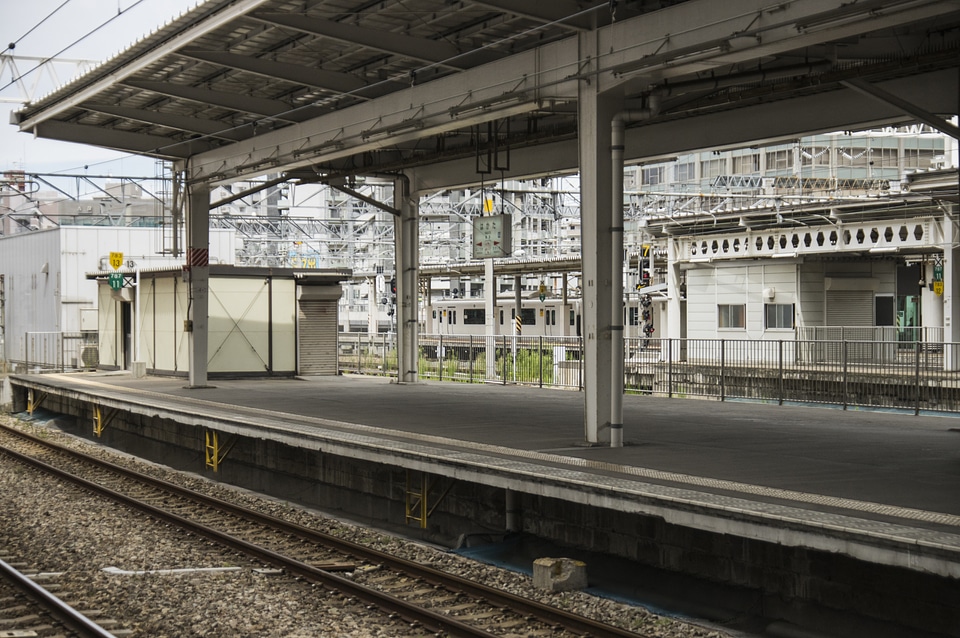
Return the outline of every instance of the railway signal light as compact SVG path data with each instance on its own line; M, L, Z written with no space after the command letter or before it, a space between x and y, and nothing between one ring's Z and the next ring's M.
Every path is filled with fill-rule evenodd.
M391 294L392 294L396 295L397 291L397 286L396 277L392 277L390 281L390 286Z

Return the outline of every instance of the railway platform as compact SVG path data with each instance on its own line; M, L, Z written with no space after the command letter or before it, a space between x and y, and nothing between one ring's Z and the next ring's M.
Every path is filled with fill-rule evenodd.
M513 386L428 382L404 385L383 377L352 376L213 381L210 388L187 389L182 378L135 377L120 372L11 376L15 406L22 410L29 390L35 403L41 396L222 432L226 435L302 449L480 486L474 501L493 491L504 491L505 523L536 532L569 516L608 551L651 562L749 586L768 578L773 564L781 584L762 584L782 598L803 595L830 606L826 580L850 592L867 581L883 591L911 587L919 598L930 597L925 591L960 590L960 419L868 411L633 396L624 396L624 447L614 448L583 443L583 393ZM942 600L922 609L889 611L882 595L857 612L883 620L884 613L904 614L906 627L923 615L924 632L956 635L960 613L956 600ZM843 559L843 566L831 565L825 578L815 565L825 556ZM613 519L601 513L587 525L581 507L616 513ZM655 523L625 528L625 515ZM691 565L691 556L707 556L712 567ZM566 511L543 505L549 501L579 509Z

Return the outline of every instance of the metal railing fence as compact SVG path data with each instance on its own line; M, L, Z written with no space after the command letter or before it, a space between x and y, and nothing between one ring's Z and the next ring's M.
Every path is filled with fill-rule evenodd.
M960 412L960 343L869 340L801 340L757 341L717 339L627 339L624 348L624 388L629 393L669 397L695 397L725 400L743 399L789 403L827 404L848 407L892 408L913 411ZM419 378L454 382L518 384L579 390L583 388L583 340L578 337L428 335L419 336ZM397 370L395 334L340 333L340 369L344 372L396 376Z
M7 362L17 368L21 367L28 372L60 372L92 368L96 367L99 359L98 350L98 336L96 332L26 332L20 340L19 349L23 359L12 359Z

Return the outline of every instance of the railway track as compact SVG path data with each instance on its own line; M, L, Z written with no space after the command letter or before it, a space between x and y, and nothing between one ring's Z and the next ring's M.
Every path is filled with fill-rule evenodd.
M49 585L45 588L35 581L40 575L29 575L19 569L18 565L0 559L0 636L15 638L21 637L66 636L77 638L116 638L116 636L54 594ZM44 576L46 580L56 579L55 573Z
M578 636L640 638L644 635L562 610L436 569L178 486L52 443L5 426L0 426L0 452L42 471L47 472L162 521L284 571L288 575L319 585L350 603L363 603L372 613L377 609L390 619L406 622L412 629L453 636L551 637Z

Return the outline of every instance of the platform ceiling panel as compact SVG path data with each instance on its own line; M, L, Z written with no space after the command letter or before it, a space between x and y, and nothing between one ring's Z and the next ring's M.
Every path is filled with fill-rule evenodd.
M576 139L578 89L590 84L623 96L626 105L656 106L655 118L633 125L651 130L682 120L694 131L701 118L732 110L774 105L827 92L842 101L882 100L882 93L864 97L864 87L884 87L899 78L951 70L954 86L960 69L960 2L956 0L798 0L776 3L753 0L584 0L460 0L209 0L76 80L14 114L20 129L37 135L187 162L189 180L222 183L275 172L303 181L390 172L462 160L495 172L518 150ZM917 119L888 100L879 116L873 108L863 123ZM711 140L750 139L750 117ZM809 130L830 129L832 109L826 109L806 126ZM923 105L949 116L958 110L954 103ZM509 170L535 174L543 170L534 163ZM644 150L627 150L635 160Z

